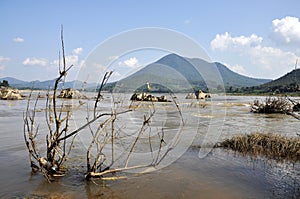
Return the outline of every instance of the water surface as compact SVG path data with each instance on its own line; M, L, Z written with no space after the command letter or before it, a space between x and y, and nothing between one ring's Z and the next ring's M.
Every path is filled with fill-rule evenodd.
M90 139L89 135L79 136L69 162L69 172L66 176L50 184L45 180L41 174L31 174L27 150L23 138L23 113L26 107L27 101L0 101L0 120L1 138L0 143L1 198L24 198L28 197L43 198L51 197L74 198L213 198L300 198L300 183L299 164L279 163L263 159L254 159L220 149L214 149L203 158L198 157L199 148L195 147L189 148L181 157L171 164L154 172L144 174L126 173L117 174L128 178L115 181L103 181L99 180L85 181L84 174L86 167L84 160L85 142ZM257 132L265 132L276 133L288 136L295 136L298 131L299 121L287 115L273 114L268 115L260 114L253 114L249 112L249 103L259 97L249 96L245 97L237 96L214 96L212 101L202 101L196 104L184 99L184 95L178 94L178 100L185 116L189 122L185 130L191 134L196 135L191 131L196 131L197 135L191 139L187 138L181 143L184 149L190 145L190 140L194 140L192 146L201 146L208 141L215 143L233 135ZM163 124L170 136L177 128L181 128L177 112L165 105L160 105L166 107L152 124L159 126ZM129 118L123 117L127 125L127 133L133 132L135 128L140 122L141 113L132 113ZM79 126L86 121L86 107L80 107L72 122ZM41 99L38 105L37 122L44 124L45 99ZM221 132L207 134L208 127L222 124ZM103 109L110 110L110 104L111 100L109 95L105 95L104 103L102 103ZM47 130L46 126L41 125L41 132L39 136L40 143L42 144ZM73 100L73 108L78 105L78 101ZM138 149L142 152L147 150L142 146Z

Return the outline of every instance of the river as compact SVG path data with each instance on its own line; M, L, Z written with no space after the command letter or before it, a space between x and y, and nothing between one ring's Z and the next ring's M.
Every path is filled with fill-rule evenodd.
M183 94L178 94L176 100L181 110L180 114L173 102L165 103L158 105L155 111L158 115L152 121L152 136L163 127L166 135L165 140L167 142L180 132L180 138L170 158L166 158L156 170L148 173L126 172L118 174L127 178L116 180L96 180L86 181L84 177L86 163L75 156L84 156L91 136L83 132L76 138L74 148L70 156L67 175L49 184L40 173L32 175L28 155L23 136L23 113L26 108L27 100L11 101L0 101L0 127L1 131L0 158L0 176L1 198L300 198L300 163L293 164L268 160L264 158L257 158L245 157L237 153L221 149L210 149L213 144L231 136L256 132L278 133L287 136L296 136L299 131L299 121L287 115L275 114L254 114L249 112L249 104L255 99L261 99L265 97L249 96L233 96L213 95L212 99L198 102L186 100ZM121 116L116 124L119 129L132 137L136 129L142 122L145 111L135 111L126 116ZM39 139L40 150L44 149L43 144L47 130L45 122L45 99L39 99L36 122L41 123ZM85 105L79 106L78 100L69 100L73 109L77 109L71 122L74 128L85 123L87 115L87 109ZM148 145L143 142L140 147L137 147L138 153L132 158L133 163L143 160L147 161ZM106 93L100 109L106 111L111 109L111 95ZM129 102L118 101L114 99L115 104L119 103L123 105ZM91 107L94 101L82 101ZM125 139L124 143L119 141L120 147L130 141ZM152 105L148 103L146 107Z

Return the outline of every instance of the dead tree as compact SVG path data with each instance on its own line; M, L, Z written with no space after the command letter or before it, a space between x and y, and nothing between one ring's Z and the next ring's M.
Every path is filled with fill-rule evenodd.
M74 139L77 134L68 135L69 125L69 120L71 116L71 112L69 109L65 112L62 110L64 106L63 102L58 106L57 96L58 86L61 81L63 83L68 71L72 68L72 65L66 68L66 62L64 49L63 32L61 28L62 55L63 53L62 61L63 59L63 67L61 70L61 65L59 60L59 76L55 79L54 87L52 92L48 91L47 95L46 104L45 114L47 126L49 131L46 137L46 153L44 154L39 153L37 143L37 136L39 132L39 126L36 127L35 120L35 115L38 98L38 96L36 100L32 110L30 110L31 94L29 95L26 111L24 115L24 136L25 142L29 152L30 159L32 170L35 171L41 170L46 178L49 180L54 176L58 176L64 175L65 171L63 165L72 147ZM67 138L73 137L67 149Z
M32 98L32 92L29 97L26 110L24 114L24 138L29 154L30 164L33 172L41 171L46 178L50 181L56 176L64 176L66 171L64 164L71 151L76 135L84 129L89 129L92 139L86 153L87 168L86 179L97 177L100 178L105 175L137 168L153 167L157 166L176 145L178 142L178 135L174 141L167 148L163 148L166 144L164 130L163 128L157 132L156 137L158 145L158 149L154 155L151 138L149 133L149 146L153 159L151 163L130 165L130 162L142 135L147 131L151 132L151 119L156 115L156 110L153 101L150 107L148 113L144 114L144 118L138 130L138 135L130 144L127 154L123 156L124 162L124 166L116 166L115 163L119 157L115 157L115 144L117 139L123 139L117 136L120 129L115 128L115 123L119 118L119 116L130 112L139 107L142 102L138 102L135 106L130 105L129 107L120 109L114 106L110 111L103 112L100 108L99 104L103 97L102 90L113 72L108 72L104 75L95 100L92 117L87 110L87 120L83 125L76 129L71 131L69 122L72 116L72 110L63 111L64 101L57 99L58 87L59 83L64 82L68 71L72 68L72 65L67 68L64 49L63 30L61 30L62 54L63 67L59 64L59 75L56 79L53 90L47 94L45 114L46 122L48 129L48 133L46 133L46 151L40 153L37 138L40 130L35 121L38 97L34 101ZM180 108L173 94L170 94L177 110L178 110L182 123L184 123ZM111 152L109 157L104 151L104 147L110 145ZM92 148L96 147L96 152L92 154Z
M72 148L76 135L81 131L100 118L106 116L110 116L121 113L98 113L96 112L101 90L106 83L111 73L105 73L104 80L101 85L97 99L95 103L94 118L77 129L70 132L69 128L69 124L72 114L71 110L64 111L64 101L58 102L57 97L58 87L59 83L63 82L68 72L73 66L66 67L66 62L64 50L63 29L61 32L62 52L63 58L62 56L63 65L62 69L59 61L59 75L56 79L52 92L48 91L46 102L45 116L48 129L48 133L46 135L46 153L40 153L37 144L37 136L39 133L39 125L36 126L35 120L36 109L38 101L38 97L35 101L32 110L30 110L32 98L32 92L29 96L26 111L24 114L24 139L28 150L31 167L34 172L40 170L47 179L51 180L53 176L63 176L65 173L64 163Z

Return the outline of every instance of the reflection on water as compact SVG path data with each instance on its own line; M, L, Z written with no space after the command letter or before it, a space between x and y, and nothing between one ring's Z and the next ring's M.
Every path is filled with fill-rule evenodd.
M0 118L1 138L0 143L1 198L22 198L27 197L46 198L50 196L54 198L97 198L101 197L106 198L300 198L300 192L300 167L299 163L293 165L286 163L278 163L271 161L253 159L219 149L212 150L205 158L198 158L198 148L190 149L174 163L162 169L147 174L126 174L127 178L116 181L107 181L95 180L87 182L83 177L86 167L84 158L85 152L84 139L89 140L89 136L80 136L81 140L77 140L72 155L69 160L69 171L68 175L50 184L39 174L31 175L28 155L23 138L23 122L22 115L27 102L23 101L0 101ZM179 95L184 117L188 117L190 121L187 131L198 131L194 145L203 144L203 139L208 137L216 142L236 134L242 134L256 132L266 132L277 133L289 136L295 136L298 131L299 121L286 115L273 115L253 114L249 113L249 105L256 97L226 96L227 100L222 96L214 96L212 101L202 101L191 104L188 100L184 100L184 96ZM178 115L173 109L167 109L160 114L161 118L156 121L158 125L163 125L171 132L174 127L179 128ZM222 132L220 136L212 134L207 135L207 128L214 122L222 125ZM87 107L79 109L73 122L78 126L85 121ZM45 99L41 99L38 105L39 112L37 122L44 123L44 113ZM132 113L129 121L128 131L141 122L137 113ZM40 140L42 144L47 131L46 127L41 126ZM105 98L102 109L110 110L110 98ZM77 107L79 102L70 100L73 105ZM126 176L121 172L118 176ZM75 160L77 164L72 164Z

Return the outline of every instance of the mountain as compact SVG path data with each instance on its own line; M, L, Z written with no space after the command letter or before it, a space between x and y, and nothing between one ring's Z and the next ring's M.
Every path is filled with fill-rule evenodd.
M55 83L55 78L54 80L40 81L37 80L33 81L25 81L19 80L15 78L9 77L3 77L5 78L0 78L0 81L7 80L10 86L15 88L22 89L30 89L32 88L37 89L41 89L46 90L50 88L53 88ZM70 82L65 82L64 87L70 87L78 89L81 89L83 84L82 82L78 81L72 81Z
M256 86L271 81L267 79L260 79L247 77L234 72L229 69L224 65L216 62L210 63L204 60L197 58L187 58L174 54L169 54L155 62L150 64L133 74L124 79L120 80L116 85L120 87L119 90L136 90L143 84L142 88L146 88L145 86L146 82L154 83L155 87L154 91L165 91L169 89L176 91L187 91L193 89L198 89L207 90L208 88L213 89L221 89L223 84L226 88L233 87ZM166 87L165 89L161 87Z
M256 92L277 92L281 93L292 92L296 92L300 91L300 86L299 88L300 82L300 69L296 69L279 78L269 82L253 88Z
M147 82L151 83L151 91L155 92L164 92L170 90L174 92L178 91L185 92L191 92L194 90L201 89L205 91L209 90L222 90L223 84L226 89L242 87L253 87L272 81L267 79L257 79L241 75L232 71L222 64L217 62L211 63L198 58L187 58L174 54L170 54L163 57L155 62L148 65L131 75L117 82L108 83L106 87L107 90L115 90L113 92L124 91L147 90ZM6 78L1 78L0 80L7 80L11 86L18 88L32 88L32 86L37 89L48 89L49 87L53 87L55 80L27 82L8 77ZM83 84L82 82L76 81L66 82L64 87L72 87L76 89L81 89ZM97 83L84 85L87 90L93 90L97 87Z
M7 80L11 86L13 85L15 87L14 85L24 85L28 83L28 82L16 79L17 78L8 77L4 77L6 78L0 78L1 83L3 80Z
M209 63L204 60L198 58L194 58L190 59L188 58L184 58L186 59L195 66L201 70L199 71L203 71L204 77L205 75L209 81L209 79L213 80L215 77L215 71L212 69L216 67L222 78L225 87L235 87L252 86L256 86L271 81L270 79L263 79L253 78L238 74L238 73L232 71L224 65L218 62Z

